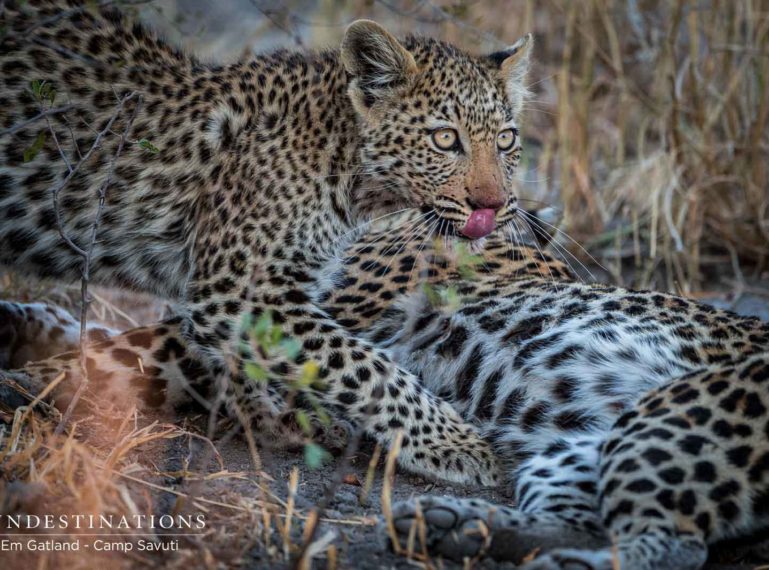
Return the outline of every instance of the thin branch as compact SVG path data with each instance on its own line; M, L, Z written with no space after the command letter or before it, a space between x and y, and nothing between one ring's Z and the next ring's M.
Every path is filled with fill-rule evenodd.
M55 130L52 125L48 116L45 117L46 124L50 132L55 145L59 151L61 157L64 161L66 165L68 172L72 172L73 168L71 163L65 152L62 149L57 136Z
M91 147L53 191L53 201L54 211L59 232L62 238L73 251L82 257L86 258L87 252L73 242L65 232L59 206L59 194L67 185L83 164L88 161L93 152L99 147L104 136L110 132L112 126L122 111L126 103L138 95L135 91L121 99L115 111L104 129L98 132Z
M92 57L81 54L67 48L52 41L42 38L36 37L31 40L32 42L45 47L62 55L69 58L80 61L90 66L94 66L98 65L98 61Z
M50 26L62 20L70 17L76 14L91 10L95 8L105 8L109 6L119 4L122 6L135 6L149 3L154 0L108 0L94 4L88 3L85 5L76 7L69 10L63 10L47 18L39 20L29 27L24 30L20 35L27 36L38 28ZM3 10L0 10L1 15Z
M498 37L467 22L428 0L422 0L413 8L407 9L385 0L374 0L379 4L396 14L421 23L436 25L441 23L448 22L460 29L473 35L477 38L496 46L503 46L508 45ZM420 15L419 13L424 8L432 12L432 15Z
M106 201L106 193L115 171L116 165L121 155L143 101L142 96L136 92L131 92L120 100L117 108L107 125L99 134L90 149L71 171L63 183L54 190L54 206L60 233L65 239L83 259L81 271L80 349L80 360L81 378L78 387L54 433L61 434L68 423L78 403L89 383L86 364L87 354L87 313L90 302L88 291L91 263L97 235ZM85 249L79 247L67 237L61 222L60 212L58 208L58 194L77 170L88 158L93 151L98 145L103 135L108 132L114 122L121 113L128 101L136 98L136 103L132 112L120 137L117 149L112 159L107 175L99 188L99 197L96 215L92 224L89 243Z
M280 19L281 16L288 16L289 20L293 19L290 11L282 12L273 8L266 7L256 0L251 0L251 4L277 29L290 36L297 46L302 47L304 46L299 30L288 28Z
M365 423L361 422L354 432L348 444L342 457L333 473L332 478L326 488L323 496L313 509L317 515L308 519L311 528L307 534L301 549L297 555L294 562L293 570L302 570L305 566L305 559L310 548L315 540L320 524L320 519L324 518L325 512L333 499L344 478L344 474L348 469L353 456L357 452L364 433L364 427Z
M76 107L72 104L62 106L53 108L42 111L37 115L27 120L0 131L0 136L11 135L44 118L47 118L54 114L65 113Z
M294 560L293 570L301 570L306 567L305 560L318 532L319 522L324 516L325 512L336 494L339 487L343 482L345 473L349 468L352 458L359 448L365 432L365 427L372 416L377 404L377 399L368 405L364 415L356 427L334 472L321 500L315 505L314 510L317 516L308 518L309 530L305 530L305 539L301 549ZM384 392L384 384L381 388Z

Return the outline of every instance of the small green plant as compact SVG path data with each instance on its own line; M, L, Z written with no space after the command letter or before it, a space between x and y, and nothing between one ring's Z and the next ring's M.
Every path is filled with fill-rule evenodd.
M466 280L476 280L476 273L475 268L483 263L483 259L481 255L471 253L469 247L464 242L460 242L456 245L457 269L461 277Z
M41 113L45 112L46 107L53 107L56 97L56 91L51 82L44 80L32 80L29 87L34 99L38 103ZM32 162L43 148L47 140L47 135L46 131L41 131L30 145L23 150L23 162Z
M30 84L30 88L34 97L37 102L42 104L47 102L50 107L54 105L56 97L56 91L52 83L46 80L33 80Z
M137 143L140 148L152 154L157 154L160 152L159 148L146 138L141 138Z
M306 464L312 469L316 469L320 467L330 459L331 455L318 444L309 441L304 447L304 459Z
M248 378L265 386L277 374L270 370L269 363L279 361L296 363L301 351L301 344L297 339L284 335L281 325L274 323L271 311L264 311L254 323L247 319L243 327L249 332L249 342L242 352L255 356L244 365L244 370ZM330 425L332 419L323 408L315 392L326 388L319 378L320 368L317 362L308 360L297 366L295 372L279 379L290 390L286 402L290 408L299 395L309 405L317 419L324 426ZM307 438L304 448L304 456L306 464L313 469L321 466L330 456L328 452L310 439L313 433L313 427L308 412L296 406L293 413L297 423Z
M432 307L443 308L451 312L455 311L461 307L463 300L456 287L452 285L437 287L430 283L425 282L422 286L423 291ZM476 267L484 262L481 255L471 253L466 244L460 242L456 244L456 248L453 255L458 273L462 279L470 281L477 279ZM434 245L436 253L446 258L447 254L441 240L436 240Z
M31 162L37 156L40 151L44 147L47 137L45 131L41 131L30 145L23 150L23 162Z
M451 285L444 287L436 287L429 283L424 283L422 288L430 304L436 308L444 308L451 312L457 310L461 305L461 299L455 286Z

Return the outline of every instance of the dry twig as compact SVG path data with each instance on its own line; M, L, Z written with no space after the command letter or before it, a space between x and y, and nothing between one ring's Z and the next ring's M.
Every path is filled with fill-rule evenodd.
M74 411L88 384L86 361L87 355L87 314L89 302L88 290L92 257L106 199L107 188L111 182L117 162L121 155L142 103L142 96L136 92L131 92L121 98L106 127L99 132L90 148L75 165L71 164L56 138L54 130L48 121L48 128L51 132L60 155L67 165L69 174L52 190L53 205L59 232L66 244L78 255L82 258L81 273L80 349L80 365L81 375L78 387L55 431L55 435L61 434L69 422ZM59 200L60 193L65 188L72 178L87 161L96 149L100 148L103 137L107 135L129 101L135 101L133 110L120 137L117 149L112 159L106 176L99 188L97 210L90 231L90 239L85 248L78 246L67 234L63 223ZM47 122L48 115L44 115Z

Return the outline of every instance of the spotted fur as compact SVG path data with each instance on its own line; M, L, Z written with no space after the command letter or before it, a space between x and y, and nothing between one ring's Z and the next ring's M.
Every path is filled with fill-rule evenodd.
M502 152L496 144L499 131L515 129L530 44L529 40L495 56L473 56L434 39L411 37L400 42L372 21L351 24L340 49L321 52L276 52L225 66L207 65L173 48L111 7L63 0L5 2L0 57L0 263L39 275L61 279L79 279L83 259L63 241L59 230L81 249L87 248L102 185L107 195L90 268L91 281L153 292L178 302L178 318L172 321L185 343L163 345L154 356L170 363L175 372L147 393L141 380L147 373L130 351L154 347L150 332L126 335L129 349L106 344L99 348L132 372L122 384L90 362L104 397L116 403L137 396L156 406L173 403L186 388L224 386L234 395L249 396L253 389L241 373L243 363L257 354L241 353L240 324L266 312L304 345L297 361L314 360L321 365L319 399L334 406L352 378L357 378L356 401L344 407L344 416L386 444L400 426L442 425L419 456L410 448L401 453L402 464L419 473L466 483L495 484L498 475L487 442L448 405L424 390L415 376L394 365L386 353L345 330L310 298L322 271L371 218L407 208L420 209L431 227L450 236L462 228L475 208L493 194L498 223L506 223L516 211L511 179L520 155L520 143ZM428 414L392 416L393 392L409 398ZM430 134L448 125L457 132L458 144L450 149L437 149ZM71 369L53 397L64 404L78 383L77 369ZM37 101L31 85L35 81L46 81L57 94ZM52 200L52 190L70 177L60 196L60 224ZM131 125L127 144L118 158L120 135ZM285 372L292 363L276 361L272 370ZM51 105L65 109L37 117ZM118 101L134 93L117 114ZM42 146L24 157L42 135Z
M151 407L188 402L191 393L205 406L225 371L230 342L243 315L271 310L280 324L303 343L301 358L319 360L326 389L318 392L324 403L386 443L404 428L403 464L418 472L462 482L496 483L495 461L479 431L501 461L516 496L516 508L450 498L420 499L429 549L452 556L502 553L517 535L536 535L542 549L532 568L612 568L616 561L628 568L699 568L713 542L766 531L768 336L768 325L672 296L575 282L561 265L537 251L488 240L477 280L467 280L446 254L430 244L434 234L452 236L480 201L509 184L520 149L501 155L491 150L496 131L514 120L521 89L509 85L522 71L526 52L517 48L493 58L473 58L439 42L415 38L400 43L370 22L354 25L341 52L272 55L222 68L207 67L171 49L138 26L130 29L116 14L46 3L6 7L9 34L3 37L0 119L5 130L39 113L27 90L31 79L49 79L76 109L52 119L59 141L69 136L66 119L83 148L114 111L115 98L135 89L144 95L133 135L152 137L158 155L133 146L117 162L94 259L93 280L163 293L180 301L180 316L160 325L127 332L92 346L87 363L94 393L116 401L130 393ZM0 175L0 261L54 277L78 277L78 260L59 239L46 192L64 175L50 140L29 164L20 156L41 128L32 124L3 139ZM118 140L111 136L94 156L93 168L75 177L62 198L65 231L78 243L85 244L95 195ZM398 232L391 227L340 258L339 247L363 219L410 206L419 207L422 218ZM253 404L257 420L280 417L282 390L272 385L261 396L236 370L231 388ZM26 367L36 389L64 369L69 386L78 379L74 353ZM441 153L429 146L429 133L444 121L460 124L462 152ZM437 286L449 280L463 299L461 309L438 305L418 288L416 274ZM414 518L414 502L396 506L396 527L405 537ZM498 224L515 224L515 198L506 190ZM491 545L477 532L484 524L490 531ZM53 396L66 404L67 391Z
M698 568L704 563L708 545L727 539L754 537L767 530L766 500L769 489L767 387L769 370L769 325L674 296L579 283L565 266L542 252L537 244L515 245L498 237L486 240L472 278L465 277L450 244L434 243L397 224L370 233L340 260L340 265L325 278L318 300L338 321L392 355L397 363L420 377L427 388L449 402L491 442L515 495L514 507L448 497L424 497L418 500L427 526L428 546L433 552L456 558L484 554L519 561L538 546L542 555L529 565L533 568L613 568L617 559L624 568ZM460 308L435 304L421 291L425 282L435 287L451 285L463 299ZM421 453L437 424L407 427L404 445ZM406 540L414 520L416 501L395 505L396 528ZM339 407L356 404L360 379L349 377L337 398ZM426 413L395 387L390 412L397 420L400 406L419 414Z
M424 378L425 387L451 403L468 420L478 426L502 462L506 478L513 487L515 508L449 497L427 497L395 506L396 528L406 543L419 507L426 524L427 548L453 558L487 554L520 562L537 546L542 554L525 568L650 569L700 568L707 558L708 546L735 539L757 543L769 534L769 323L737 315L673 295L576 282L557 265L535 265L521 272L521 263L484 269L478 282L454 281L466 298L461 308L449 311L433 305L423 293L406 294L368 323L363 335L389 351L398 363ZM542 258L540 251L513 249L513 257ZM361 283L371 283L371 274L364 273ZM530 544L528 552L511 545Z
M80 323L74 319L70 313L61 307L42 303L21 304L17 303L0 303L0 369L9 369L20 368L29 362L41 361L50 356L73 350L79 344L80 330ZM117 334L117 331L88 321L86 327L88 339L92 342L99 342Z

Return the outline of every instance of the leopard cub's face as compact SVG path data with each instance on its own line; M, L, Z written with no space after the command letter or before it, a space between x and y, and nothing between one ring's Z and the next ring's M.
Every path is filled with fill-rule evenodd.
M447 44L424 38L409 38L401 43L374 22L358 21L348 29L342 49L343 61L352 79L348 93L358 114L363 146L362 166L366 183L357 197L372 214L411 206L423 209L423 221L433 232L473 239L483 238L515 215L517 200L514 190L514 175L521 152L520 138L516 122L526 91L524 84L531 44L529 35L507 50L487 56L470 56Z

